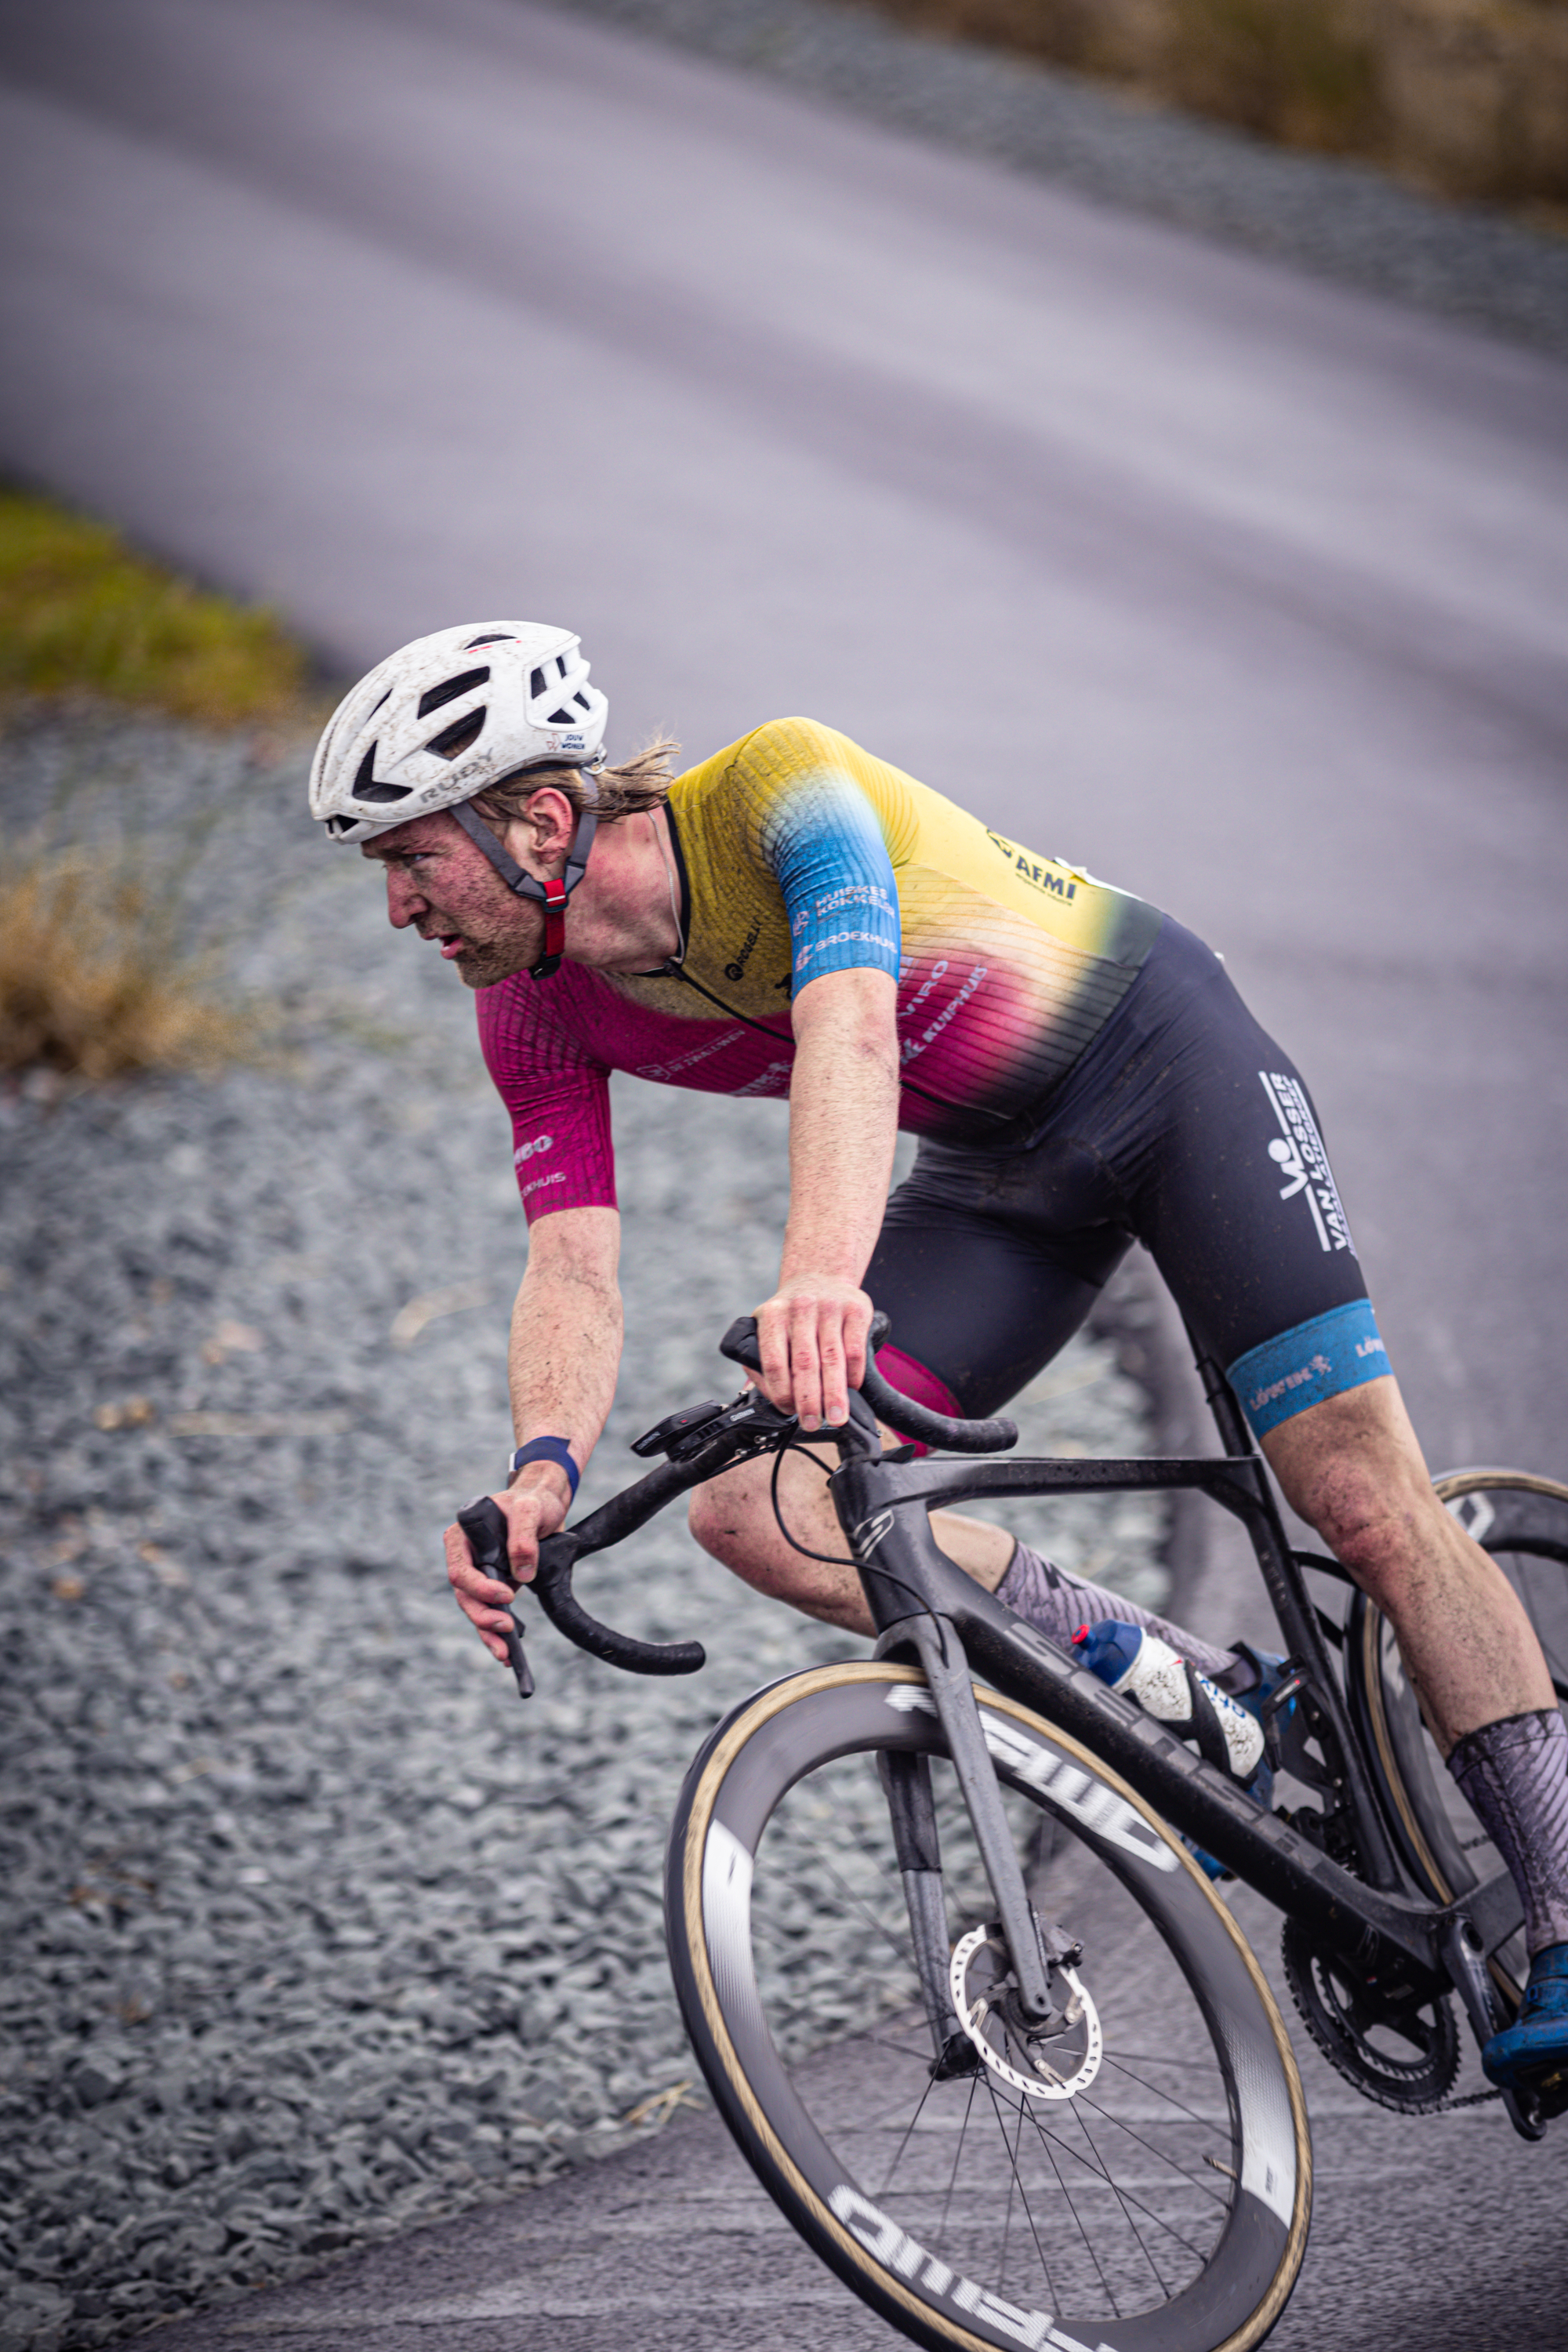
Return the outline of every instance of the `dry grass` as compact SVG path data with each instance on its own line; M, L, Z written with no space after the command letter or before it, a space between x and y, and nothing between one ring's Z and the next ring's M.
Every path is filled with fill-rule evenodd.
M47 1068L91 1083L155 1068L211 1071L232 1060L257 1058L261 1030L257 1015L226 1006L216 996L213 961L182 955L177 938L181 904L177 876L152 877L133 850L113 856L34 853L0 866L0 1069Z
M33 495L0 488L0 693L50 696L84 691L210 726L284 722L304 715L305 658L269 613L208 593L132 551L114 531Z
M61 845L58 828L0 848L0 1070L46 1069L88 1084L152 1069L211 1071L236 1059L256 1060L271 1021L263 1011L224 1003L215 956L189 952L184 869L137 836L122 827L85 845ZM269 614L204 592L131 551L115 532L36 496L0 488L0 697L93 696L208 727L301 725L316 715L307 698L305 657Z

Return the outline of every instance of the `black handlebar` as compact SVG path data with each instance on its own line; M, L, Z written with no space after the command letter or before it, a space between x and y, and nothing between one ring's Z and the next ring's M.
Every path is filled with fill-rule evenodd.
M619 1633L593 1618L575 1597L572 1586L573 1570L579 1557L615 1543L642 1525L694 1480L672 1465L665 1464L573 1528L560 1531L542 1541L532 1591L555 1630L585 1652L626 1671L646 1675L686 1675L700 1670L707 1660L700 1643L652 1643ZM468 1538L478 1567L515 1586L507 1558L506 1518L493 1498L479 1496L457 1516ZM530 1696L533 1685L515 1628L506 1644L521 1696Z
M542 1539L532 1590L555 1630L585 1652L626 1671L646 1675L686 1675L706 1664L700 1643L651 1643L620 1633L592 1617L576 1599L571 1580L578 1559L617 1542L644 1524L677 1496L742 1458L777 1447L781 1434L795 1430L794 1418L777 1412L763 1397L747 1392L737 1406L703 1408L664 1423L638 1443L638 1451L653 1450L679 1430L679 1452L576 1525ZM968 1454L998 1452L1016 1444L1016 1425L1005 1418L968 1421L940 1414L895 1391L875 1369L875 1349L888 1339L889 1319L879 1313L870 1326L865 1375L851 1400L851 1417L875 1440L871 1414L910 1438ZM507 1520L493 1497L483 1495L457 1514L478 1568L518 1590L509 1564ZM742 1317L731 1326L721 1343L721 1353L754 1373L762 1370L755 1319ZM530 1696L534 1687L517 1626L509 1619L504 1638L521 1696Z
M879 1419L908 1438L961 1454L987 1454L1008 1449L1017 1442L1017 1425L1006 1418L971 1420L947 1416L923 1405L893 1388L876 1369L875 1350L886 1341L890 1327L887 1315L877 1313L870 1325L865 1371L858 1391ZM731 1325L720 1344L720 1353L755 1372L761 1370L754 1318L742 1318Z

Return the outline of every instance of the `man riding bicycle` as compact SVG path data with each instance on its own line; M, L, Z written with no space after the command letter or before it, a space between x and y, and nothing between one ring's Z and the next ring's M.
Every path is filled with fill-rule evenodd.
M531 1244L512 1320L510 1370L517 1446L500 1505L514 1575L529 1581L541 1539L562 1526L613 1400L622 1333L608 1077L613 1069L710 1093L788 1095L791 1200L776 1291L756 1309L765 1393L808 1433L842 1421L863 1367L873 1299L892 1319L879 1367L901 1392L952 1414L990 1414L1060 1349L1134 1238L1149 1246L1202 1352L1223 1365L1285 1496L1386 1614L1452 1772L1519 1884L1532 1967L1521 2016L1483 2053L1494 2081L1525 2083L1568 2064L1568 1739L1530 1622L1499 1568L1438 1503L1391 1370L1306 1088L1202 942L1156 908L1011 840L822 725L773 721L672 780L663 744L614 767L602 752L607 706L571 632L500 621L421 637L378 666L345 698L322 737L310 778L311 813L385 869L390 921L434 940L478 995L481 1047L514 1122L514 1157ZM942 1512L938 1538L957 1564L1059 1643L1082 1622L1114 1618L1152 1626L1227 1691L1258 1703L1259 1667L1061 1574L994 1526ZM780 1533L761 1461L696 1489L690 1524L703 1548L756 1587L834 1623L870 1631L856 1571L804 1557ZM507 1592L447 1529L448 1570L458 1602L498 1658ZM816 1552L838 1549L826 1484L793 1454L778 1465L786 1519ZM912 1175L887 1197L898 1128L920 1137Z

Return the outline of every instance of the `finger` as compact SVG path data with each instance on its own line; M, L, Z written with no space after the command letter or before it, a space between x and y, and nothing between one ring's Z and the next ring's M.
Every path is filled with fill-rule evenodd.
M862 1293L846 1312L843 1326L846 1379L847 1388L858 1388L865 1377L872 1309L871 1302Z
M454 1525L446 1530L444 1538L448 1579L461 1603L467 1595L493 1605L509 1602L513 1598L510 1588L478 1567L472 1557L471 1549L461 1529Z
M793 1408L805 1432L815 1432L822 1423L822 1388L816 1320L818 1311L815 1302L802 1302L792 1313L790 1323L790 1365Z
M790 1336L784 1311L772 1301L765 1302L757 1311L758 1342L762 1370L760 1379L764 1393L779 1411L787 1412L793 1408Z
M820 1382L825 1423L837 1427L847 1419L848 1409L842 1310L831 1307L825 1309L819 1334Z

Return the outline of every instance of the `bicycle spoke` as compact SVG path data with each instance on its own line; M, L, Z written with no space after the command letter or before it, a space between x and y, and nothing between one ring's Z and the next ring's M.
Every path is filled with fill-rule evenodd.
M1053 1815L1067 1874L1063 1919L1099 1956L1081 1981L1099 2013L1100 2072L1079 2091L1027 2077L1030 2050L1066 2065L1053 2041L1030 2041L1014 2013L1009 1962L998 1948L986 1985L993 2047L951 2074L933 2063L931 2024L920 1996L913 1934L881 1788L868 1771L879 1744L926 1754L940 1856L945 1948L996 1917L996 1898L950 1763L910 1709L889 1707L874 1668L864 1699L840 1688L821 1701L823 1732L837 1738L817 1764L794 1723L780 1726L765 1774L752 1765L736 1788L763 1818L746 1888L758 2008L747 2011L732 1912L714 1904L715 1965L706 1998L737 2001L731 2032L754 2051L760 2031L778 2061L750 2094L781 2136L810 2127L797 2158L846 2229L848 2275L861 2262L889 2290L862 2289L899 2326L913 2295L933 2344L967 2341L961 2315L1009 2307L1056 2314L1050 2325L1089 2345L1131 2314L1188 2307L1187 2291L1212 2271L1220 2282L1193 2313L1233 2311L1232 2333L1254 2306L1236 2301L1257 2263L1257 2238L1228 2231L1248 2109L1194 1986L1224 1984L1226 2002L1249 1997L1252 1979L1237 1986L1234 1937L1201 1891ZM1032 1852L1045 1801L1006 1773L1003 1806L1022 1861ZM1148 2337L1175 2352L1197 2352L1201 2315ZM1004 2058L1025 2068L1026 2087L1016 2091L995 2069ZM763 2172L788 2211L791 2187Z
M1102 2291L1111 2305L1115 2315L1121 2316L1120 2303L1101 2264L1095 2238L1085 2227L1074 2200L1063 2178L1048 2137L1040 2131L1037 2118L1032 2117L1037 2136L1045 2148L1058 2187L1100 2279ZM994 2105L1002 2104L994 2078L987 2077ZM1020 2109L1027 2105L1020 2096Z

